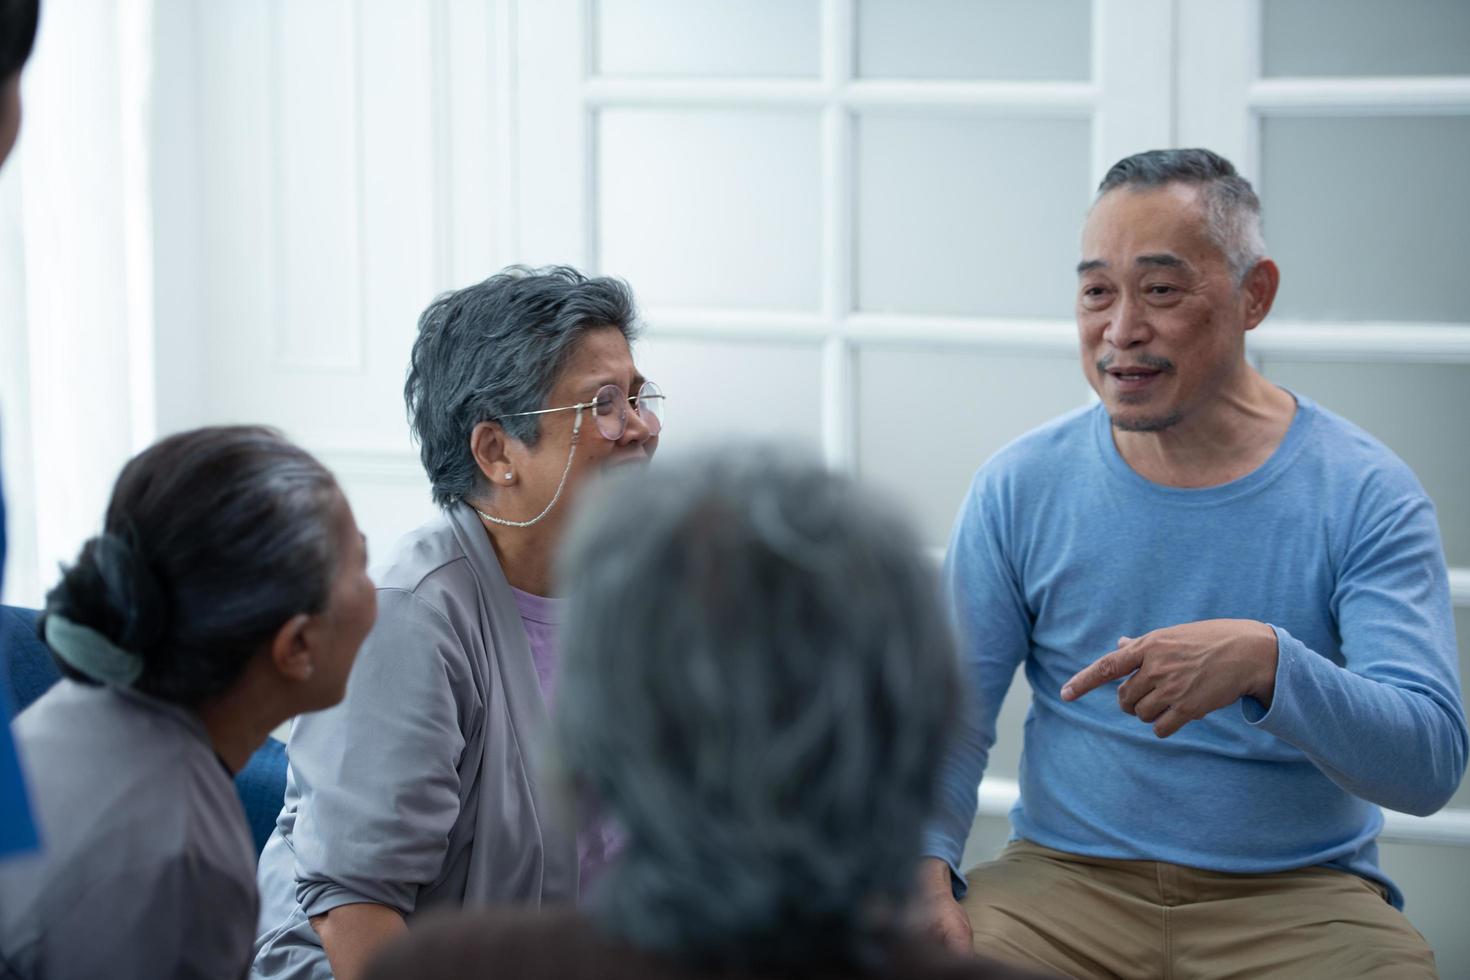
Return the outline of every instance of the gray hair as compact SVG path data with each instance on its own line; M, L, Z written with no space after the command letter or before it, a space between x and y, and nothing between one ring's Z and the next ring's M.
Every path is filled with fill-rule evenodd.
M1237 283L1243 282L1247 274L1267 252L1261 228L1261 207L1259 199L1249 181L1239 175L1230 161L1207 149L1193 148L1146 151L1127 157L1113 165L1099 185L1096 199L1119 187L1151 189L1177 183L1193 186L1199 190L1210 238L1223 252Z
M482 282L437 297L420 316L404 393L409 419L436 502L442 507L488 489L470 449L470 434L479 422L543 408L562 369L584 333L599 327L617 327L630 342L636 337L636 312L631 291L623 281L607 277L590 278L568 266L533 269L514 265ZM509 436L533 447L540 437L540 416L505 418L500 424Z
M941 608L935 572L907 525L849 481L818 466L758 446L691 456L683 463L609 477L574 523L558 567L568 599L556 724L564 765L621 823L629 838L626 852L609 872L598 916L605 927L640 947L686 959L735 967L867 961L879 956L915 874L921 825L930 807L955 705L956 661L949 620Z

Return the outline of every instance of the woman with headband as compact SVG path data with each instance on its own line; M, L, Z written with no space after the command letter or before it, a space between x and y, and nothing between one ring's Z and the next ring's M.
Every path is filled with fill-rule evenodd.
M654 454L664 415L662 392L638 372L630 351L636 313L626 284L559 267L537 270L515 268L434 301L421 317L405 389L408 413L441 515L400 541L379 582L379 615L343 704L293 725L286 803L258 872L263 906L253 975L268 978L356 980L368 958L421 911L436 907L575 902L587 878L596 874L615 845L608 828L593 818L574 819L546 782L537 757L556 690L560 601L552 595L550 566L575 500L591 475L616 465L644 463Z
M89 540L48 597L41 629L64 677L17 718L15 727L40 825L41 852L0 865L0 975L24 977L242 977L249 967L258 905L252 837L232 779L275 726L301 712L326 708L342 698L357 649L373 624L375 599L362 537L335 479L315 459L267 428L229 427L194 430L167 438L129 461L116 481L101 535Z

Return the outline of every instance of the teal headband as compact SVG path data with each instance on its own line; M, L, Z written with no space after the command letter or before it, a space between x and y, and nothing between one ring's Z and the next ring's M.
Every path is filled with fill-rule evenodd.
M88 677L103 683L120 687L132 686L142 672L144 664L142 656L120 648L100 632L55 614L45 616L45 640L53 652L65 662Z

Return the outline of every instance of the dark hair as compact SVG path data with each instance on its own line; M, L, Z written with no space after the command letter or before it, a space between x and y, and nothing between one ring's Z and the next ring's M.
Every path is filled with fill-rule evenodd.
M929 812L955 701L955 651L934 568L908 527L882 503L818 464L760 447L743 447L609 478L575 521L558 566L568 603L563 639L565 667L556 705L556 727L566 768L625 826L628 847L610 870L597 914L604 927L644 949L733 968L873 961L888 940L916 872L922 823Z
M1192 148L1147 151L1124 158L1112 166L1098 187L1097 197L1121 187L1156 188L1177 182L1199 188L1211 239L1224 253L1238 283L1265 254L1265 245L1261 231L1261 207L1259 199L1249 181L1240 176L1230 161L1208 149Z
M489 491L470 449L470 436L476 424L508 414L542 409L566 361L586 330L616 326L630 342L636 337L636 311L630 289L622 280L606 277L590 278L568 266L533 269L515 265L484 281L436 298L421 315L404 391L409 418L436 503L445 507L464 497ZM532 446L539 439L540 417L505 418L501 424L508 435Z
M189 706L228 690L247 663L291 616L325 609L340 547L331 525L340 490L331 474L316 459L267 427L204 427L165 438L127 462L115 484L101 535L90 539L47 597L45 611L101 633L116 646L143 658L142 672L133 687L155 697ZM62 672L75 680L90 680L57 656Z
M0 83L6 82L24 66L32 51L39 19L39 0L0 0Z

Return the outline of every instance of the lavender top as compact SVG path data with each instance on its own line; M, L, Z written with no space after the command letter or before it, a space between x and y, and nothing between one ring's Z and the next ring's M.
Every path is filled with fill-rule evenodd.
M548 712L554 711L556 685L559 675L559 651L556 640L564 614L565 600L539 596L510 587L528 639L535 669ZM622 835L610 820L595 812L586 816L580 823L578 834L581 894L588 895L590 886L623 847Z

